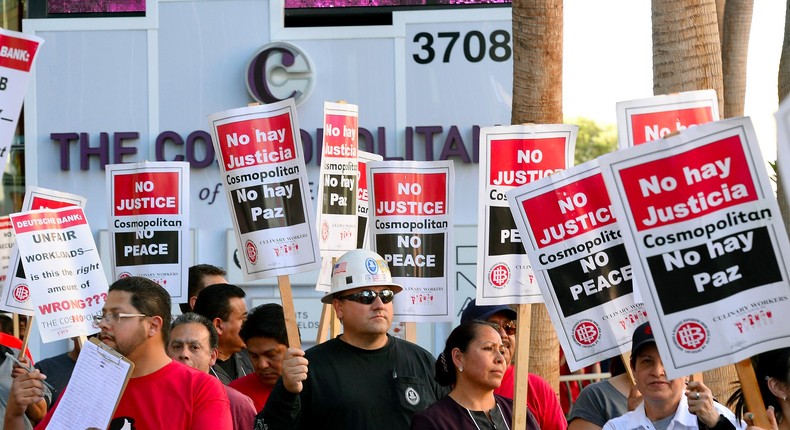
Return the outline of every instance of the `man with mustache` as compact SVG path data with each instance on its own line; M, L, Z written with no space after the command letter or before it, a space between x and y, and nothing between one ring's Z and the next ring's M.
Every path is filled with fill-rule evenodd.
M231 382L230 386L251 398L258 413L262 410L272 389L282 373L283 361L288 346L288 342L283 309L281 305L273 303L267 303L259 306L251 310L240 332L241 337L247 345L247 352L251 360L254 373L237 379Z
M339 258L332 270L331 291L322 298L323 303L332 305L343 326L343 334L306 351L296 348L288 348L283 365L282 377L276 384L256 422L256 429L386 429L391 430L408 429L413 415L429 406L448 392L447 388L441 387L433 380L434 360L430 353L415 344L392 337L387 332L391 325L393 316L393 299L403 288L393 282L386 260L374 252L360 249L348 252Z
M115 423L130 423L138 429L151 429L232 430L229 402L221 383L209 375L175 362L166 354L165 345L170 332L171 300L166 290L151 280L141 277L125 277L111 284L101 316L96 318L100 329L99 339L123 355L135 364L131 377L111 421L110 427L115 429ZM22 416L29 405L41 401L43 393L42 380L47 377L35 369L14 379L5 415L4 428L10 430L23 429ZM57 404L36 428L45 429ZM68 386L63 394L68 393Z

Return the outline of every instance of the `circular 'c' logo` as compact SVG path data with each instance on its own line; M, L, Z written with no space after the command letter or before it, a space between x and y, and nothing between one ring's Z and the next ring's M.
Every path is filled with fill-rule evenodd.
M294 98L296 104L300 105L308 98L312 90L315 78L313 64L307 55L294 45L286 42L274 42L264 46L252 58L247 68L246 84L249 94L256 100L264 104L273 103L290 98Z

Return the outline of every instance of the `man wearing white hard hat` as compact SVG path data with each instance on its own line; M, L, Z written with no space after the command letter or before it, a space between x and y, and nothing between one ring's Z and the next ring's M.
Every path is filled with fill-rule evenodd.
M447 389L440 386L433 380L434 360L429 352L414 344L388 335L393 315L393 299L403 288L392 282L390 271L382 256L367 250L356 250L345 253L333 266L330 292L321 299L323 303L331 304L343 325L343 334L306 351L290 347L283 363L282 376L275 386L263 410L257 417L256 428L273 430L282 429L408 429L413 414L424 409L447 393Z

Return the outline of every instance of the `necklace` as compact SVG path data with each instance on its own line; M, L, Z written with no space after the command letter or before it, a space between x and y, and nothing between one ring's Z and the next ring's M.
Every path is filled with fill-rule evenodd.
M501 406L496 402L496 408L499 413L499 417L501 417L501 422L504 423L505 430L510 430L509 424L507 422L501 409ZM464 407L471 419L475 426L478 430L482 430L477 420L470 409ZM492 418L486 420L493 430L497 430L497 426L494 419L492 414ZM485 412L482 413L485 415ZM493 411L494 409L490 410Z

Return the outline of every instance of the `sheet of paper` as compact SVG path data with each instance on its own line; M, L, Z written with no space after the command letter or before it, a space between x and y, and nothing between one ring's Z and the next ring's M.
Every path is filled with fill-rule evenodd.
M68 429L106 429L110 421L133 368L133 364L118 355L113 355L114 351L106 350L92 341L84 343L68 386L60 400L47 428L51 430Z

